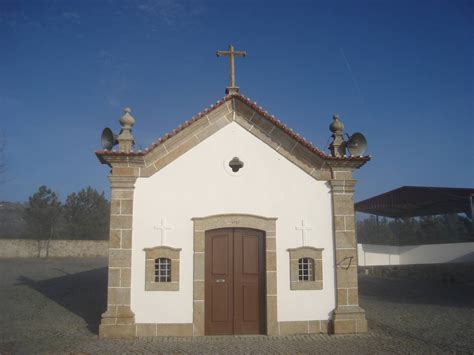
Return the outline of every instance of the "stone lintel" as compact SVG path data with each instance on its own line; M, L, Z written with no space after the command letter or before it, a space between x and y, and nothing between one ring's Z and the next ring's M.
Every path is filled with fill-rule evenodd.
M321 259L321 252L325 249L323 248L318 248L310 246L300 246L302 247L292 248L288 248L287 251L291 253L289 254L292 255L292 259L296 259L300 258L302 254L300 253L310 252L308 253L314 254L314 258L317 259ZM315 256L317 255L318 257Z
M275 223L277 219L276 217L265 217L248 214L222 214L203 217L196 217L192 218L194 225L194 231L203 231L211 229L210 226L215 227L217 225L221 228L231 228L240 227L251 228L261 230L268 232L275 232Z
M149 248L145 248L143 249L146 253L146 259L154 259L158 257L158 255L161 257L166 257L172 259L178 259L179 257L179 253L181 250L181 248L174 248L169 246L161 245Z

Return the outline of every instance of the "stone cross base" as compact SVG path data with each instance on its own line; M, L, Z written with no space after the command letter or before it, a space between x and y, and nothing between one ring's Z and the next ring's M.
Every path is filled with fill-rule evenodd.
M238 94L239 92L239 87L227 87L225 92L226 92L227 95Z

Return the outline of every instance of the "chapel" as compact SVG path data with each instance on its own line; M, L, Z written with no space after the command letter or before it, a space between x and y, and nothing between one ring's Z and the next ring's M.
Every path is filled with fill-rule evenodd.
M128 107L120 119L121 131L108 148L95 152L100 162L110 167L111 206L108 275L107 310L102 315L99 334L103 338L125 338L159 336L192 336L248 334L280 335L320 333L362 333L367 331L365 312L359 305L353 192L355 187L353 172L370 160L370 156L355 156L347 154L341 119L335 115L330 126L332 140L329 153L323 152L239 92L235 84L234 57L246 55L230 46L228 51L218 51L216 55L229 57L230 81L224 97L142 151L135 151L132 130L135 121ZM116 142L119 149L111 149Z

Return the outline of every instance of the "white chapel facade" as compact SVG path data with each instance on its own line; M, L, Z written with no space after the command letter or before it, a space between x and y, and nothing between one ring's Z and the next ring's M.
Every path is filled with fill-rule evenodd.
M353 195L355 182L352 172L366 163L371 157L346 157L337 139L342 137L342 124L336 116L331 127L334 139L330 155L323 153L241 94L232 82L225 97L142 152L133 151L132 127L134 120L128 108L120 121L122 130L118 138L119 151L105 150L95 152L100 161L110 166L111 204L107 311L101 316L100 337L195 336L230 334L257 334L278 335L320 333L358 333L367 331L365 314L358 301L357 263Z

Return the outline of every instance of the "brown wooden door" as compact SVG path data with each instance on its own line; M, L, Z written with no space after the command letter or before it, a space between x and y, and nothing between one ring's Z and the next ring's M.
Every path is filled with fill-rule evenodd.
M264 334L265 295L264 284L264 232L250 229L220 229L206 232L205 251L205 334L210 335L239 334Z
M264 300L265 296L264 283L264 234L260 231L248 229L234 229L234 334L259 334L264 333L263 328L264 311L265 307Z
M210 335L233 334L233 229L222 229L220 230L214 230L206 233L205 248L205 333Z

